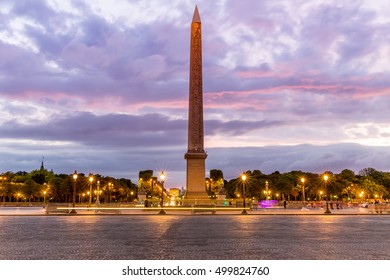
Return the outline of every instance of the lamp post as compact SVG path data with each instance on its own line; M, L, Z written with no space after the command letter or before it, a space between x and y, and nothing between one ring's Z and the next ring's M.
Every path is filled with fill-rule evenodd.
M154 189L155 181L156 180L152 179L151 188L151 204L153 207L153 197Z
M305 178L301 178L302 186L302 191L303 201L303 205L302 209L306 209L305 204L305 189L304 185L305 181Z
M243 188L243 208L244 208L241 214L248 214L246 210L246 199L245 186L245 182L247 178L245 174L244 174L241 176Z
M97 184L97 194L96 205L99 206L100 204L100 197L99 199L100 191L100 182L98 179Z
M43 192L44 196L44 206L46 203L46 191Z
M266 198L266 200L269 200L270 198L271 191L269 189L269 184L267 180L265 183L266 190L265 188L264 194Z
M111 203L111 186L114 185L110 182L108 183L109 195L109 203Z
M163 203L164 195L164 185L165 175L163 171L162 171L160 175L161 183L161 209L159 213L160 214L166 214L166 213L163 208L164 206L164 201Z
M72 208L74 209L72 209L70 213L72 214L76 214L77 213L75 209L74 208L75 208L76 196L76 183L78 176L77 172L76 170L73 174L73 199Z
M92 191L93 177L91 173L89 177L90 185L89 198L89 202L88 206L91 207L92 199Z
M331 214L331 210L330 212L329 207L328 201L329 203L329 197L327 193L327 180L329 179L328 175L325 174L323 177L325 186L326 202L326 212L325 210L324 214Z
M4 176L0 176L1 183L2 183L1 187L4 189L4 182L7 178ZM5 203L6 195L5 196L5 192L4 190L3 200L4 204Z

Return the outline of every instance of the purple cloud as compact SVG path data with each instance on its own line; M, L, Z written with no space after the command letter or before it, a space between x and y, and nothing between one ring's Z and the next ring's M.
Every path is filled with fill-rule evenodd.
M143 4L136 2L117 1L115 6L108 2L91 4L87 1L74 1L67 3L40 1L5 1L0 4L0 140L6 160L0 161L0 170L33 169L43 154L52 159L49 163L64 172L80 162L79 170L88 166L102 173L135 176L140 169L168 167L178 177L177 184L183 184L184 154L186 150L189 62L189 30L194 6L190 3L167 3L157 0ZM234 174L235 164L240 162L249 169L258 167L266 171L303 169L319 171L323 168L363 168L369 166L386 169L377 150L389 146L390 89L389 72L389 14L385 1L371 5L369 0L356 2L344 1L278 1L199 1L203 30L204 118L209 167L222 168L226 174ZM110 161L102 160L92 152L97 148ZM367 156L370 151L375 151L375 159ZM363 149L365 156L358 157Z

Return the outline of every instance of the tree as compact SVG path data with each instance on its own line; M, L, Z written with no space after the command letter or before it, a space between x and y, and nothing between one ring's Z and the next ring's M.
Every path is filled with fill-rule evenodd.
M206 181L206 190L209 196L215 197L224 186L224 183L223 172L220 170L215 169L211 169L210 172L210 179Z
M365 177L374 176L379 172L375 169L370 167L369 168L365 168L359 171L359 175Z
M388 194L388 192L385 188L385 187L379 184L378 184L372 180L366 178L363 182L361 186L367 196L365 197L370 198L382 198L383 196Z
M30 202L35 196L39 196L40 184L36 183L32 178L28 178L24 183L23 193L29 201Z
M229 181L224 181L224 186L226 193L226 198L236 198L236 191L237 183L237 179L233 179Z
M153 196L153 195L155 192L155 187L154 187L157 182L156 178L154 177L153 176L153 170L144 170L139 172L138 188L141 190L144 190L147 196Z

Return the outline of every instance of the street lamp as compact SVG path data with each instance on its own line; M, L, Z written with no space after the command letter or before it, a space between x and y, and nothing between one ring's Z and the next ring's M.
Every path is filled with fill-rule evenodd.
M77 172L76 170L73 174L73 203L72 205L73 209L72 209L70 213L72 214L76 214L77 213L75 209L74 208L75 208L76 194L76 183L78 176Z
M89 205L87 206L91 207L92 199L92 186L94 178L93 177L91 173L89 177L90 184L89 199Z
M154 187L156 182L155 179L152 179L151 188L151 204L153 207L153 201Z
M327 180L329 179L328 175L325 174L323 177L325 186L326 200L326 212L325 210L324 214L331 214L331 211L329 209L329 203L328 205L329 200L329 196L327 194Z
M161 209L159 213L160 214L166 214L166 213L163 208L164 206L163 202L164 196L164 185L165 175L163 171L162 171L160 175L161 183Z
M244 174L241 176L243 188L243 208L244 208L241 214L248 214L246 210L246 199L245 186L245 182L247 178L248 177Z
M48 192L45 191L43 192L44 196L44 206L46 203L46 193Z
M99 206L100 204L100 197L99 199L100 191L100 182L98 179L97 184L97 194L96 205Z
M4 182L7 178L4 176L0 176L0 178L2 185L1 185L4 190ZM3 202L5 203L6 195L4 194L3 198Z
M302 186L302 191L303 201L303 205L302 209L304 210L306 209L305 204L305 189L304 185L305 181L305 178L301 178Z
M111 203L111 186L112 186L114 185L110 182L108 183L109 195L109 203Z

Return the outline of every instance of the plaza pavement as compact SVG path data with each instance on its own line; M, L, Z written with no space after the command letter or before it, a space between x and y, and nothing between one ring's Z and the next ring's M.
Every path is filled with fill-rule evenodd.
M137 214L123 215L99 215L93 214L59 215L32 214L0 215L0 259L5 260L43 260L54 259L64 260L68 259L77 260L136 259L140 260L165 259L253 259L284 260L328 259L335 260L351 259L356 260L390 260L390 215L376 215L365 213L366 208L340 209L332 215L323 215L321 209L314 209L310 211L302 211L298 209L266 209L251 211L249 215L241 215L237 212L209 215L168 212L167 216L140 210Z
M77 215L110 215L119 214L115 211L118 209L121 215L155 215L159 213L160 208L126 207L112 207L106 208L103 206L90 208L84 207L76 207ZM321 207L313 208L301 208L294 206L296 207L287 207L287 209L280 207L266 208L248 209L248 215L324 215L325 209ZM22 216L47 215L45 207L0 207L0 216ZM341 209L330 209L332 215L383 215L390 214L390 209L387 209L381 213L376 213L373 208L351 207L345 207ZM191 208L175 208L165 207L166 215L198 215L211 214L211 211L200 212L192 213ZM217 208L215 214L218 215L238 215L242 213L242 208L227 207L225 208ZM64 215L64 213L58 213L54 212L49 215ZM65 208L68 206L60 205L59 208Z

